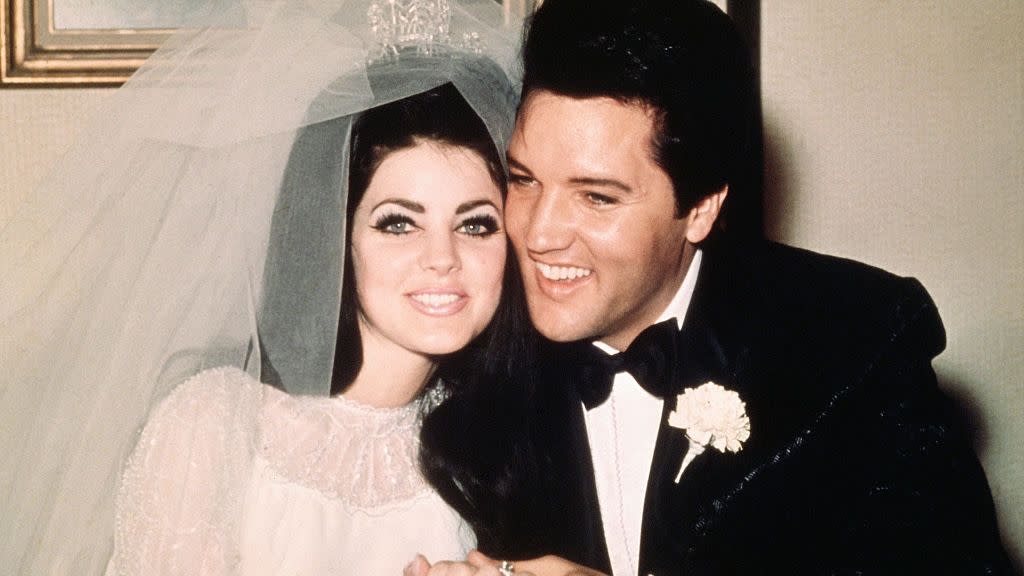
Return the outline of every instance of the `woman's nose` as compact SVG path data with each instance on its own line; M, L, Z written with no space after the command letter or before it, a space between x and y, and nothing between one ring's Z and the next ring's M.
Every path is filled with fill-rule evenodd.
M426 241L420 259L420 266L426 270L433 270L442 276L460 268L461 264L456 240L451 233L446 231L427 235Z

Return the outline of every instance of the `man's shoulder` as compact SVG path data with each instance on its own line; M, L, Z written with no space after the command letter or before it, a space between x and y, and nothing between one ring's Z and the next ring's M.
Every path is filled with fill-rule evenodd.
M807 338L850 345L857 343L868 345L881 341L914 345L921 354L935 355L945 347L945 334L935 303L920 282L913 278L899 276L879 268L857 261L772 242L763 242L739 246L717 247L710 250L708 271L716 298L722 305L719 309L754 328L768 329L777 337L793 339Z
M860 294L860 298L887 300L905 295L928 298L927 293L916 279L899 276L883 269L859 261L774 242L762 242L741 246L731 246L722 250L722 255L732 260L736 273L749 275L748 280L756 280L769 283L778 288L787 288L803 293L818 293L842 297L852 293Z
M730 253L709 251L705 294L715 315L708 319L705 333L716 342L712 349L724 359L721 380L744 399L751 430L742 452L692 470L687 490L711 495L693 507L701 514L691 551L694 565L732 572L761 566L768 572L827 572L839 566L876 567L914 573L946 566L949 573L980 572L979 565L1003 566L987 486L956 419L956 411L939 392L929 361L945 342L935 305L920 283L859 262L767 242ZM810 543L807 555L778 554L778 547L765 544L764 533L785 541ZM968 537L956 539L965 526ZM931 557L920 550L936 550Z

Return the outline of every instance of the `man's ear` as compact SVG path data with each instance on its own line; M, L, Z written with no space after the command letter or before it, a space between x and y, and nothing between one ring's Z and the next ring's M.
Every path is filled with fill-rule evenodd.
M720 190L704 197L696 203L686 216L687 221L686 238L689 243L696 244L704 240L711 231L718 216L728 193L728 185L724 185Z

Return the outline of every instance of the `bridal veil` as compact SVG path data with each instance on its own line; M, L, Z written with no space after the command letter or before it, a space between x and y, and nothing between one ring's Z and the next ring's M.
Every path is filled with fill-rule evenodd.
M8 222L0 223L0 513L0 564L8 574L102 574L111 552L116 484L148 414L179 382L210 366L234 366L296 394L329 394L342 274L349 124L354 114L451 81L483 120L500 150L510 135L515 98L507 79L515 77L519 32L493 0L336 0L331 2L293 1L225 1L170 38L109 101L75 146Z

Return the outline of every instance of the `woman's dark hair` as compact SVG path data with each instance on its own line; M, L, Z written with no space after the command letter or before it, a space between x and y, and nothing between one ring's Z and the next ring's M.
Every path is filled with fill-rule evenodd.
M495 315L485 330L462 350L438 359L437 378L451 397L425 418L421 434L421 470L445 500L468 515L464 486L484 483L475 466L481 455L488 453L490 445L483 437L470 453L464 450L466 438L458 424L466 421L465 414L493 414L502 409L493 400L503 392L520 395L532 362L533 327L528 317L518 261L510 251L506 258L501 297ZM451 83L439 88L370 110L359 117L352 128L349 176L349 194L346 217L349 224L375 170L387 155L425 140L472 150L485 160L495 182L505 191L505 173L493 141L481 120ZM337 369L332 386L334 392L340 391L357 376L361 362L361 349L357 322L358 306L350 254L346 254L335 365ZM484 530L482 518L474 518L474 530ZM350 225L346 233L346 251L352 246Z
M452 83L445 83L436 88L370 109L351 121L341 118L309 125L296 137L272 223L267 266L276 271L277 279L264 280L264 299L258 325L273 325L275 329L260 334L264 382L287 389L285 375L278 378L275 363L296 361L332 365L331 394L342 393L358 375L362 365L362 348L358 325L359 310L350 247L353 216L374 174L388 154L428 141L472 151L484 160L495 183L505 190L505 174L501 154L484 122ZM436 375L451 397L425 417L422 430L421 467L425 476L448 502L462 512L466 510L464 487L490 486L493 475L477 471L493 444L483 438L468 451L460 422L471 422L463 416L474 413L473 423L495 422L484 415L502 411L502 398L519 399L530 379L524 376L531 367L535 333L527 315L522 279L516 258L510 251L506 259L500 302L488 327L462 350L439 358ZM493 81L512 98L508 82L494 63L469 63L460 79L482 87ZM310 311L297 304L305 293L339 293L341 297L329 335L323 333L331 310ZM300 264L307 258L314 262L344 262L340 275L319 273ZM309 334L315 332L336 342L324 358L326 346L304 347ZM471 521L478 532L493 523L485 515ZM495 474L511 478L500 460L493 463ZM302 317L283 316L279 310L303 309ZM347 176L347 204L342 207L342 190ZM338 160L348 142L347 164ZM344 211L345 221L335 216ZM505 125L497 133L508 132Z

